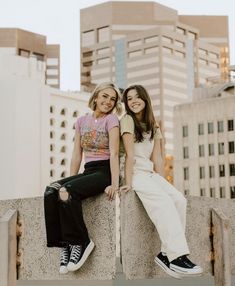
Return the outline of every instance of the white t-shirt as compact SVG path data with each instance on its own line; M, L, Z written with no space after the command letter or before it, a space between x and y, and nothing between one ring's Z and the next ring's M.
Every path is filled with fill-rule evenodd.
M159 127L158 129L157 127L153 140L150 140L151 134L146 132L144 134L144 140L141 142L134 142L134 171L142 170L143 171L153 172L153 162L150 160L154 145L154 140L163 139L162 134ZM126 114L121 119L120 124L121 136L125 133L135 134L134 133L134 122L131 116ZM121 154L125 153L124 149L123 144L122 142L120 150Z

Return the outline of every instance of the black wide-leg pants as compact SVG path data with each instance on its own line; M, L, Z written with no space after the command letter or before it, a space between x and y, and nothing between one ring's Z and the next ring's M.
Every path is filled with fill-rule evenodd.
M103 193L107 186L111 185L110 160L103 160L99 161L94 161L86 163L84 172L80 174L63 179L53 183L46 188L44 195L44 206L47 241L47 247L62 247L69 244L74 245L83 244L89 240L88 232L83 218L82 205L82 200ZM61 187L65 187L68 193L68 199L64 201L59 198L59 190Z

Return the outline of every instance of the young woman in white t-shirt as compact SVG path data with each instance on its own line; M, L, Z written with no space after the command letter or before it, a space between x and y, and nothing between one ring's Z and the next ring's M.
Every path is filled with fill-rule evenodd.
M46 188L44 196L44 202L47 242L48 247L61 247L60 264L60 273L65 275L69 271L74 271L79 269L84 263L90 254L94 247L94 243L90 237L83 218L82 207L82 200L105 192L110 200L114 199L115 193L119 187L119 129L119 121L117 116L113 112L121 113L120 90L113 83L105 83L97 86L91 96L89 102L89 106L93 112L85 115L77 119L74 145L70 167L70 177L56 181ZM82 159L83 153L85 160L84 172L78 175Z
M122 139L126 154L125 165L125 185L120 188L121 191L128 191L133 189L141 200L146 211L156 228L159 234L161 242L161 251L155 258L155 262L167 273L173 277L180 279L183 276L193 275L202 273L202 268L191 262L188 257L189 251L185 236L186 210L186 201L185 197L160 175L163 169L159 161L160 159L159 153L161 152L160 143L162 137L160 129L154 117L150 98L145 88L140 85L132 85L125 90L123 94L123 99L126 110L126 114L122 118L120 123Z

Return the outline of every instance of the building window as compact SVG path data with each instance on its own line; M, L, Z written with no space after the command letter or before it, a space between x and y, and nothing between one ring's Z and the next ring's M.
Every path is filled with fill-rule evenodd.
M234 129L234 124L233 120L228 120L228 131L233 131Z
M214 129L213 122L208 122L208 134L212 134L214 131Z
M223 121L218 121L217 124L218 133L220 133L224 131L224 128Z
M67 134L63 133L60 138L62 140L66 140L66 135Z
M193 32L188 31L188 37L193 40L197 39L196 38L196 34Z
M225 165L221 164L223 165L219 165L219 175L220 177L224 177L225 175Z
M64 170L61 174L61 178L65 178L66 176L66 172Z
M215 198L215 188L210 188L210 197Z
M225 198L225 187L220 187L220 198Z
M204 145L199 145L199 157L204 157Z
M66 159L62 159L60 163L60 165L66 165Z
M200 191L200 196L205 196L206 195L205 190L205 188L201 188Z
M52 131L50 131L50 138L53 139L54 137L54 132Z
M19 55L24 57L29 58L30 54L30 51L21 49L20 48L18 52L19 54Z
M66 115L66 109L63 108L60 113L60 115Z
M189 195L189 190L187 189L184 190L184 195L187 196Z
M205 177L205 167L199 167L199 175L200 179L204 179Z
M61 153L65 153L66 151L66 147L64 146L62 146L60 151Z
M65 128L66 128L67 124L67 122L66 121L62 121L60 127Z
M55 121L52 117L50 120L50 126L53 126L55 122Z
M95 34L94 30L90 30L90 31L83 32L82 35L82 47L89 46L95 44Z
M54 151L55 147L54 144L50 144L50 151Z
M74 111L73 113L73 117L77 118L78 116L78 111Z
M190 168L186 167L184 169L183 167L184 179L185 180L189 180L189 169Z
M55 109L54 106L50 106L50 113L54 113Z
M231 199L234 198L235 198L235 186L231 186L230 189L230 195Z
M54 170L50 170L50 177L54 177Z
M128 55L129 58L137 57L142 55L142 51L140 50L136 50L138 51L129 52Z
M214 154L214 144L212 143L211 142L208 146L209 152L209 156L213 156Z
M214 178L215 176L215 170L214 166L209 166L209 176L210 178Z
M218 151L219 155L223 155L224 153L224 144L225 143L222 142L218 143Z
M198 126L198 135L203 135L204 133L204 124L203 123L199 123Z
M182 131L183 137L188 137L188 126L186 125L182 127Z
M189 152L188 147L183 147L183 158L185 159L189 158Z
M229 146L228 145L229 149L229 153L234 153L235 151L234 145L234 141L232 141L228 142Z
M104 26L106 27L102 27L97 29L98 43L106 42L110 40L110 30L109 26Z
M177 27L176 30L176 32L184 35L185 33L185 29L181 28L182 27Z
M54 157L50 157L50 164L54 164Z
M231 176L235 176L235 164L229 164L230 177Z

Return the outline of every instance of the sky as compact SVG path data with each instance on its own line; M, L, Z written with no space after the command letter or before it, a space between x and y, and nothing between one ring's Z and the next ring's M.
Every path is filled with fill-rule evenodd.
M0 0L0 27L11 27L24 29L36 33L47 36L47 44L60 44L61 52L61 90L80 90L80 9L102 3L107 1L95 0L7 0ZM156 2L177 10L178 14L191 15L225 15L229 16L230 59L232 64L235 65L235 3L231 0L199 0L195 1L185 0L157 0ZM146 2L143 0L140 2Z

